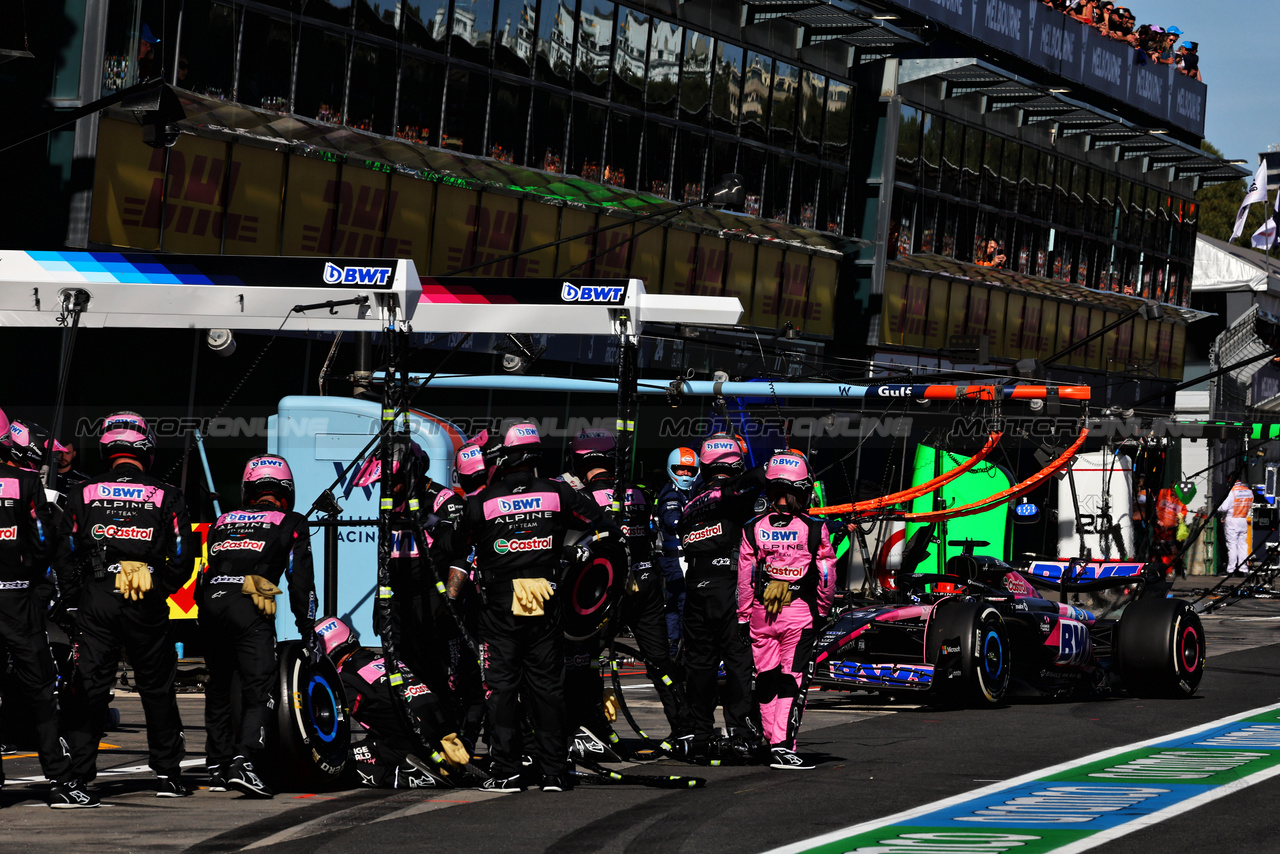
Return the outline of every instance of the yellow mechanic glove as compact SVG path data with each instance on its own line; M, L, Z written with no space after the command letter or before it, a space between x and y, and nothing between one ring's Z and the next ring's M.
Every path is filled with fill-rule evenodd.
M791 591L788 582L774 579L769 582L763 594L763 599L767 612L772 615L776 615L791 602Z
M471 757L470 752L460 739L456 732L442 737L440 741L442 751L449 763L457 767L462 768L468 764Z
M639 593L640 590L638 582L634 572L629 570L627 574L625 589L628 594L634 594Z
M276 606L274 597L282 593L281 589L262 576L252 575L246 575L242 588L243 592L251 597L256 608L266 616L274 616L276 612Z
M544 578L518 578L513 580L513 590L512 613L518 616L535 616L544 614L543 603L549 599L554 593L549 581Z
M122 596L133 601L140 600L152 587L152 580L149 566L145 562L135 561L121 561L115 580L115 586Z
M620 707L616 694L611 686L607 686L603 688L602 697L604 714L607 720L612 723L617 720Z

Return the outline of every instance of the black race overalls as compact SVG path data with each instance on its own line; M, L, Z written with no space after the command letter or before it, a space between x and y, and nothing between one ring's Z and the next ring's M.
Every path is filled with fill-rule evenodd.
M680 542L677 527L684 507L691 494L680 490L672 483L668 482L659 493L656 502L661 548L658 561L665 584L665 613L671 654L674 655L683 636L683 612L686 595L684 571L681 565Z
M529 712L535 730L536 750L544 774L555 775L566 771L568 759L564 704L564 641L561 616L563 594L557 592L544 605L545 615L517 616L512 613L513 578L547 578L554 586L562 576L561 551L567 529L611 529L595 502L564 483L540 478L525 470L504 475L478 495L469 498L454 541L451 566L465 571L472 545L484 602L479 617L483 679L486 687L492 763L491 774L500 778L516 776L521 770L522 733L518 697Z
M647 675L655 687L672 731L680 735L691 727L680 691L661 681L664 674L670 678L672 670L664 608L663 576L653 564L649 504L640 489L629 488L622 510L621 526L627 543L631 564L630 568L637 590L625 593L619 605L619 622L629 628L645 661ZM599 670L599 655L611 638L595 638L568 644L566 659L566 696L572 726L585 725L602 738L612 728L601 718L600 701L603 686ZM614 494L614 479L609 474L601 474L586 483L582 489L604 510L611 508Z
M272 685L277 674L275 621L261 613L243 587L246 575L258 575L277 585L286 578L291 609L302 638L312 637L316 608L314 572L306 517L265 502L223 514L208 532L208 561L198 585L199 624L205 647L209 673L205 707L207 766L227 766L237 755L258 763L270 729ZM241 680L241 720L238 732L233 729L231 688L232 676L238 672Z
M751 648L740 636L737 621L737 551L743 525L754 516L755 502L764 484L762 467L734 477L703 481L683 510L678 530L687 566L684 620L686 692L696 743L706 743L713 735L718 668L722 661L725 669L724 716L729 733L758 728L751 698L752 658Z
M2 699L11 703L19 701L29 704L35 727L42 773L53 782L66 783L74 778L70 757L59 737L55 666L46 631L47 598L36 591L53 589L46 581L55 539L54 510L46 504L44 487L36 473L0 464L0 662L7 653L12 662L13 678L10 685L19 689Z
M73 699L66 719L75 777L85 783L96 777L96 759L108 697L116 676L120 646L126 650L146 717L150 767L161 776L176 776L184 753L184 737L175 695L176 650L168 635L168 596L186 583L192 571L192 555L187 542L191 529L181 491L125 463L72 489L60 528L59 547L55 565L60 588L77 611L81 634L76 647L77 663ZM152 589L139 601L126 600L114 587L121 560L147 563L152 576Z
M417 737L404 718L404 700L392 692L382 653L361 647L340 662L338 670L353 720L365 734L364 740L352 745L351 753L361 785L388 788L418 788L434 785L434 779L407 761L408 755L421 753ZM457 730L450 712L450 704L442 701L402 663L398 668L405 681L405 692L408 696L407 712L415 718L423 738L431 744Z

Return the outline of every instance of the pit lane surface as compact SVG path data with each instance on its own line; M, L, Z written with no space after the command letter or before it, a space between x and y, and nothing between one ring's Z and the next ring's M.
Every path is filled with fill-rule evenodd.
M48 811L34 786L8 786L0 795L0 851L304 852L477 851L635 852L646 851L762 851L942 799L1102 750L1140 741L1276 702L1280 697L1280 646L1271 645L1280 627L1280 602L1243 602L1205 620L1211 645L1209 668L1197 698L1189 701L1153 701L1118 698L1087 703L1056 703L1019 699L1001 710L940 712L930 708L885 704L861 695L811 695L800 751L822 762L817 770L795 773L748 768L693 769L667 762L631 769L637 773L696 773L710 780L708 788L691 792L597 785L565 794L484 795L467 791L284 793L272 801L250 801L236 794L199 793L187 800L154 799L146 772L100 778L99 792L109 805L95 811ZM1280 820L1274 808L1280 783L1273 779L1106 844L1106 851L1198 851L1223 845L1273 851ZM135 698L121 694L123 731L109 733L102 764L126 768L146 763L141 713ZM202 696L180 697L191 759L200 762ZM627 691L647 727L657 714L641 687ZM34 759L9 757L4 764L10 778L37 773Z

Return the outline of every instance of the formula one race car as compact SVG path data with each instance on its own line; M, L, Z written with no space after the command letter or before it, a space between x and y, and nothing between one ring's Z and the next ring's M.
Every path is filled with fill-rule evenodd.
M1120 688L1140 696L1188 697L1194 693L1202 677L1205 659L1205 638L1199 617L1186 602L1165 597L1163 581L1138 563L1098 565L1074 561L1034 563L1023 572L993 558L968 554L950 558L944 574L899 575L895 603L850 608L835 616L816 646L814 682L825 689L866 690L887 694L926 694L933 702L985 706L999 704L1011 687L1057 697L1093 697Z

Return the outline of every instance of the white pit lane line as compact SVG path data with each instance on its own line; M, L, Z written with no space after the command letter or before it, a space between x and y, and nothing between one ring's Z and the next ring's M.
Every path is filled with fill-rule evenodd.
M1048 777L1132 751L1205 732L1235 722L1280 709L1279 703L1245 711L1182 730L1112 748L1035 771L992 785L919 806L886 817L865 822L769 850L763 854L800 854L822 846L840 842L865 833L887 828L930 813L976 800L1027 784L1039 782ZM1275 765L1178 802L1158 811L1137 817L1116 826L1098 831L1087 837L1053 849L1056 854L1073 854L1095 848L1112 840L1159 823L1276 776L1280 774L1280 765Z

